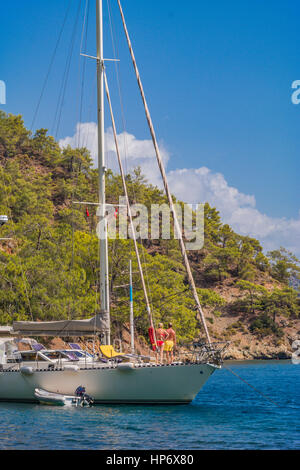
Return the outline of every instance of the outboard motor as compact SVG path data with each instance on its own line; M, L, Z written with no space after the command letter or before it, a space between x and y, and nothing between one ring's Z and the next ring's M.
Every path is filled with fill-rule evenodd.
M91 406L94 404L94 400L91 396L86 393L86 390L84 386L81 385L76 389L75 394L76 396L80 398L78 405L83 407L86 406L90 407Z
M83 396L81 401L80 406L86 406L90 407L94 404L94 400L90 395L86 394L83 395L85 396Z

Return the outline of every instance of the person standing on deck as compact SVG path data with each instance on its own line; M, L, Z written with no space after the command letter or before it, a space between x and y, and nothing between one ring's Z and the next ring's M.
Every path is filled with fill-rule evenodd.
M174 361L174 357L173 352L175 346L176 348L176 334L172 326L172 322L168 324L168 328L166 331L168 335L167 339L164 346L164 349L166 353L166 357L169 364L170 363Z
M160 357L160 362L163 363L163 362L164 342L168 339L168 335L167 331L163 328L163 324L161 323L159 323L159 327L156 331L156 340L158 350Z

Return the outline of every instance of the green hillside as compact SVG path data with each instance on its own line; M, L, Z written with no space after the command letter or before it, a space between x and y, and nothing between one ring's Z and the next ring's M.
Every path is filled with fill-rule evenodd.
M90 216L86 217L85 206L73 205L72 201L97 201L97 171L91 167L91 159L88 150L60 149L58 143L42 128L33 135L26 129L20 116L7 115L0 110L0 214L8 214L10 222L1 228L0 237L11 237L12 241L0 242L0 324L9 324L14 320L44 320L91 317L99 310L98 277L98 239L95 232L97 221L94 206L89 206ZM299 261L290 253L282 248L267 254L256 239L239 235L221 221L217 208L205 204L205 245L202 250L190 252L190 259L201 301L208 319L212 335L214 320L227 315L236 315L241 323L234 328L243 328L243 320L247 323L249 332L255 336L270 336L279 338L284 334L278 316L290 319L299 318L299 296L297 291L289 287L289 278L299 279ZM199 323L187 283L177 240L145 240L140 247L150 297L156 321L172 321L183 343L199 336ZM129 311L128 266L131 255L133 260L136 327L140 335L146 334L148 325L132 240L109 240L110 286L112 309L113 332L117 333L123 323L128 322ZM130 200L146 204L167 202L162 191L148 184L138 169L127 177ZM115 204L123 193L120 177L108 171L107 182L107 201Z

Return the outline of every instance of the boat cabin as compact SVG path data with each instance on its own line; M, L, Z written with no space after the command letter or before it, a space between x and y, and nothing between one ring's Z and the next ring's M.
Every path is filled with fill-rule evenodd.
M38 351L34 350L27 351L20 351L14 352L11 356L7 358L7 363L24 362L39 362L41 361L53 363L60 362L93 362L94 358L91 354L83 350L79 351L67 350L42 350Z

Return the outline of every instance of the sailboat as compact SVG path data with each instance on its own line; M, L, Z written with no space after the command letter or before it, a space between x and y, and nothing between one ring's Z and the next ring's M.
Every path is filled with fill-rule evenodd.
M49 362L41 350L36 361L24 362L24 357L14 361L13 355L9 355L3 345L0 357L0 400L7 401L36 402L35 389L41 389L50 393L72 396L79 385L83 385L96 403L147 403L178 404L191 402L212 374L221 367L224 344L212 343L210 338L190 267L183 239L156 139L154 129L139 74L120 1L118 0L125 32L145 110L148 123L165 189L170 206L190 287L194 298L198 316L201 320L207 342L199 346L192 360L188 362L178 362L170 364L160 364L135 355L124 355L123 360L108 360L104 362L99 359L77 361L75 365L70 365L72 361L60 360ZM104 148L104 89L106 92L110 108L112 112L108 86L105 74L103 48L103 19L102 0L96 0L97 68L97 97L99 197L99 215L104 235L100 239L100 293L101 311L92 318L85 320L70 320L51 322L14 322L10 334L17 338L24 336L29 337L53 336L68 337L101 335L103 344L107 346L111 346L109 289L108 238L106 217L105 182L106 167ZM136 253L145 296L146 307L155 342L155 330L136 241L134 238ZM119 158L120 167L127 204L129 218L132 224L130 208L122 166ZM111 111L117 153L119 157L114 120Z

